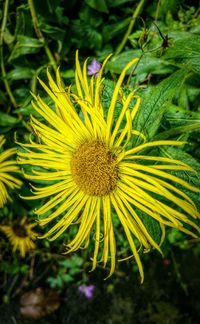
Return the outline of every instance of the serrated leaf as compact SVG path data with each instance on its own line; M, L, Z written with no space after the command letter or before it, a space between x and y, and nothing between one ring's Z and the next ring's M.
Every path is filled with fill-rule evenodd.
M179 149L171 147L163 147L159 149L162 155L162 156L167 157L173 159L179 160L187 164L193 168L196 172L182 171L173 171L172 173L182 179L194 186L195 186L200 189L200 163L196 160L189 154ZM198 209L199 207L200 209L200 194L192 191L188 190L181 186L181 189L183 191L194 201ZM178 184L177 187L180 187Z
M184 109L179 107L175 105L171 105L166 108L165 116L164 114L166 120L173 126L175 127L178 126L182 126L196 124L196 123L199 124L200 122L200 112L195 112Z
M195 72L200 73L200 63L199 65L200 59L200 36L191 34L190 36L179 38L181 39L174 40L173 45L167 49L164 58L170 60L174 60L178 63L191 65L191 67Z
M166 139L172 136L176 135L185 134L185 135L189 132L200 131L200 121L199 123L182 126L179 126L171 129L167 131L165 131L161 133L156 137L154 138L161 139Z
M181 85L184 79L187 74L187 70L178 70L170 76L162 81L156 86L151 87L144 96L141 97L141 106L138 113L136 120L134 122L134 128L144 133L149 140L153 138L159 126L164 113L166 109L166 104L172 99L175 94L177 90Z
M189 111L185 109L183 109L175 105L170 105L170 106L166 108L166 111L164 115L165 119L168 123L170 123L171 127L170 129L158 134L156 138L162 139L166 139L172 136L189 132L200 131L200 113L198 112Z
M200 173L200 163L195 159L188 153L184 152L183 150L172 147L163 147L159 149L164 157L165 156L172 159L180 160L189 165L195 170L199 173ZM187 172L188 174L193 175L193 173L189 172ZM200 182L200 179L197 180ZM196 177L197 176L193 177L196 178Z
M162 232L161 229L159 222L152 217L146 214L140 210L137 210L137 212L139 216L143 222L148 232L155 242L158 244L160 243L161 239Z

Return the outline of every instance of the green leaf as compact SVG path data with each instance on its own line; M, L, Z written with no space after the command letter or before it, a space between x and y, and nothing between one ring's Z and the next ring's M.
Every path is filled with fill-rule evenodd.
M162 156L170 158L179 160L187 164L193 168L196 172L182 171L173 171L172 173L182 179L194 186L195 186L200 189L200 176L199 178L200 172L200 163L196 160L189 154L179 149L172 147L163 147L159 149L162 155ZM181 186L177 185L177 187L181 187L181 190L185 192L195 203L198 209L199 207L200 209L200 197L199 193L196 193L192 191L188 190Z
M141 106L139 110L138 114L134 122L134 128L144 133L144 134L148 139L152 139L160 125L161 120L166 109L166 104L172 99L175 94L177 90L181 85L184 79L187 74L187 70L178 70L170 76L162 81L157 85L150 88L141 98Z
M12 44L14 42L15 38L15 36L11 34L9 30L7 28L4 32L3 36L4 42L8 45Z
M162 0L160 3L159 13L159 17L166 17L167 12L170 12L175 13L177 11L178 5L178 0Z
M156 137L159 139L166 139L172 136L181 134L185 134L189 132L196 131L200 131L200 121L199 123L193 124L182 126L176 127L171 129L167 131L165 131L161 133Z
M68 283L73 281L73 277L69 274L64 274L63 276L62 274L62 279L64 283Z
M136 69L134 70L134 74L144 74L146 75L151 73L152 74L164 74L172 72L174 68L172 66L170 63L161 58L156 57L149 53L150 54L145 54L140 60L138 64ZM106 66L107 69L111 72L120 74L127 63L131 61L134 57L136 57L140 58L142 53L142 51L137 49L138 50L129 50L120 54L112 59ZM130 74L133 69L132 67L126 74Z
M200 112L195 112L184 109L181 108L175 105L170 105L170 106L166 108L166 111L164 115L165 121L166 121L171 125L170 129L158 134L157 138L162 139L166 139L172 136L189 132L200 131Z
M41 30L54 40L63 42L64 40L65 35L66 31L60 28L52 26L48 24L44 24L41 26Z
M175 105L171 105L166 108L166 111L164 117L173 127L190 125L195 124L199 124L200 122L200 112L197 111L197 112L190 111L179 107Z
M130 22L131 18L128 18L121 20L111 24L107 25L104 26L103 31L103 35L104 41L108 42L110 40L120 32L121 32L127 28L127 27Z
M107 2L109 7L116 7L126 3L126 2L130 2L130 0L109 0L105 1Z
M188 36L180 38L181 39L174 40L173 45L167 49L164 58L170 60L175 60L176 63L182 64L186 64L191 65L191 67L195 72L200 73L200 63L199 65L200 59L200 35L196 35L192 34Z
M8 126L12 126L16 125L19 121L18 119L7 114L6 113L0 112L0 126L6 127Z
M152 217L139 210L137 210L137 212L139 216L143 222L148 232L155 242L158 244L160 243L162 233L161 228L159 222Z
M74 78L75 74L75 73L74 69L68 69L61 72L61 74L62 78L66 79L70 79Z
M39 52L40 48L44 45L40 40L22 35L18 35L17 38L17 42L14 47L8 60L10 62L15 59L22 55L31 54Z
M123 52L123 53L113 57L112 60L107 63L106 68L108 70L112 73L116 73L120 74L127 63L133 59L133 58L140 57L140 56L142 52L139 50L130 50ZM130 74L132 69L131 69L126 73L129 74Z
M181 233L178 229L174 229L174 228L168 233L167 237L170 243L173 244L178 243L176 242L180 241L183 237L182 231Z
M107 7L106 2L105 0L86 0L86 3L92 8L98 11L102 12L107 13L109 12Z
M16 80L31 79L33 76L34 72L35 71L29 68L17 66L18 67L16 67L7 74L8 81L9 80Z
M102 35L98 32L96 28L88 23L89 22L84 22L77 19L75 20L73 20L73 25L72 30L73 28L73 33L72 42L74 43L77 48L84 47L90 48L94 48L98 50L101 48L102 44Z
M200 173L200 163L189 154L179 149L172 147L163 147L158 149L160 150L160 151L163 156L173 159L176 159L182 161L190 166L199 173ZM186 172L184 172L184 174L188 174L190 179L194 179L191 181L194 181L200 184L200 179L198 179L198 177L196 173L192 173L188 171ZM178 174L180 173L181 174L179 171ZM196 180L196 181L194 180L195 178Z

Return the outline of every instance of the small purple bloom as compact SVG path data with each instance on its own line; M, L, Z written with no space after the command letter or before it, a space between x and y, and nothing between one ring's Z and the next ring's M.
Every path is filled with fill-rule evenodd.
M87 285L89 286L82 284L84 285L79 286L78 289L87 299L91 299L93 296L94 291L95 287L94 285Z
M95 59L93 59L92 63L88 65L88 75L90 76L94 75L96 78L98 75L98 73L101 67L101 63L99 62Z

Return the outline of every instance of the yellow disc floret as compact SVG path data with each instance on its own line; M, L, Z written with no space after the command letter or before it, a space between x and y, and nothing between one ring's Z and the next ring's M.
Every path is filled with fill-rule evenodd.
M116 164L116 158L107 148L105 144L99 141L92 141L90 142L86 142L77 149L73 155L71 163L72 173L74 180L81 190L90 195L103 196L109 193L115 189L118 177L118 172Z

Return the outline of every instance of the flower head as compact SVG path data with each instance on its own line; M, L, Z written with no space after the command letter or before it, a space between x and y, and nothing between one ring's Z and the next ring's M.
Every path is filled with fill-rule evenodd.
M101 63L99 62L95 59L93 59L91 64L88 65L88 75L90 76L94 75L96 78L98 75L98 73L101 67Z
M139 250L149 251L152 247L161 252L160 245L164 239L166 226L171 226L195 237L194 233L184 227L185 223L196 230L200 229L191 219L199 217L195 204L188 195L181 190L181 186L196 193L200 190L178 177L172 174L171 170L194 172L192 168L183 162L168 158L151 155L145 155L145 149L165 145L180 146L183 142L163 140L148 142L144 135L134 129L134 120L140 105L140 99L134 89L126 96L121 87L127 71L139 60L135 58L126 65L119 77L113 92L108 112L104 111L101 100L102 84L102 73L109 56L104 62L96 78L87 79L87 61L81 70L77 52L75 73L76 93L72 92L70 86L67 92L63 88L59 72L57 70L56 83L48 71L49 87L43 82L39 81L54 102L56 107L55 111L48 107L39 96L35 96L33 107L45 119L44 123L32 116L31 122L32 128L40 141L22 145L26 151L19 153L19 163L32 165L32 173L25 176L33 181L41 180L47 184L42 187L34 187L33 195L25 199L48 199L36 212L40 225L44 226L53 222L52 228L48 230L44 237L54 240L72 227L76 227L72 240L68 239L67 246L67 253L75 251L81 248L87 248L92 241L94 245L94 251L92 259L92 270L96 268L98 262L102 262L104 266L110 264L110 275L114 273L119 245L116 239L118 233L124 233L124 237L128 242L131 255L136 259L142 282L144 277L142 265L139 254ZM162 235L160 244L153 239L141 217L141 212L157 221L162 231ZM122 108L116 121L114 117L116 103L121 101ZM139 137L143 142L135 146L131 145L134 136ZM80 110L83 118L79 116Z
M87 285L89 286L85 285L80 285L78 288L78 289L87 299L91 299L93 297L95 286L93 285Z
M16 152L15 148L8 149L4 151L1 151L2 147L5 142L5 140L3 136L1 134L0 139L0 208L3 207L7 200L11 200L11 199L8 193L8 188L12 189L16 189L21 187L21 181L13 176L12 173L18 173L21 171L20 170L15 160L10 160L9 158L15 154Z
M30 224L28 223L26 217L22 218L20 222L14 222L10 225L0 225L0 231L2 231L8 238L10 242L13 247L13 252L17 252L15 251L19 249L21 257L25 257L26 253L35 248L35 245L34 240L38 237L37 233L32 230L36 225L36 223L32 223Z

